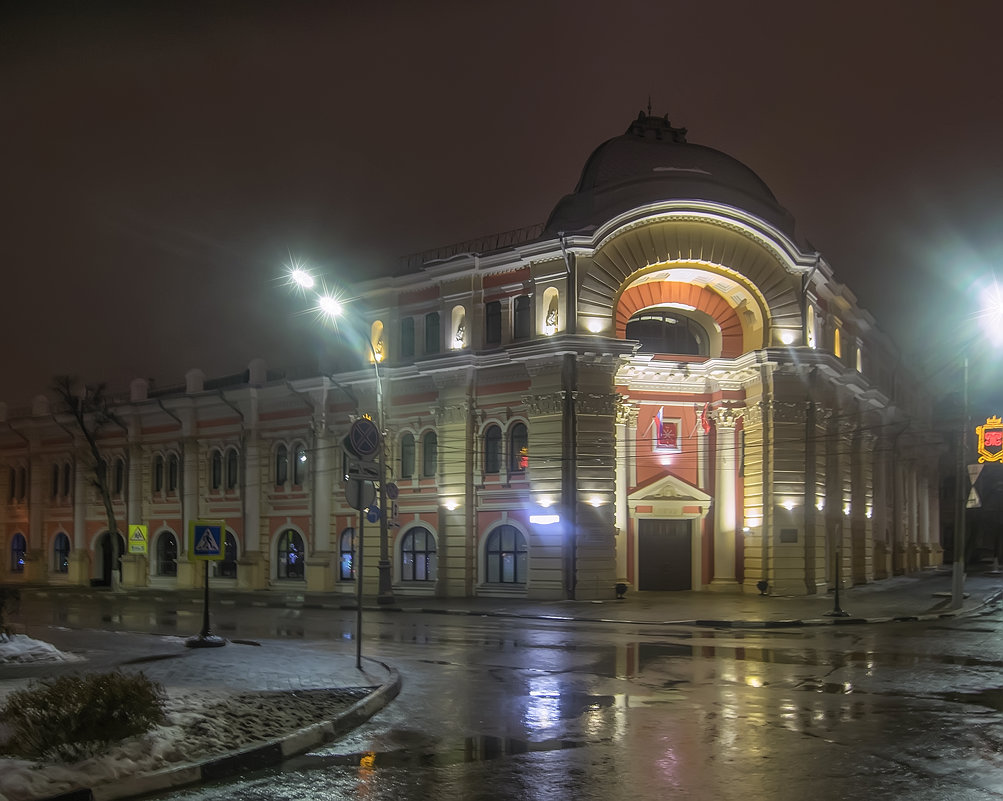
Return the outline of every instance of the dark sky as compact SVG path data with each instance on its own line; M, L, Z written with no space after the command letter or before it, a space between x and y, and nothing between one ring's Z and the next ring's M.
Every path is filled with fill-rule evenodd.
M572 190L592 149L622 132L651 97L653 112L689 129L689 141L723 150L754 168L796 218L801 231L912 358L938 351L966 318L965 291L1003 262L1003 49L999 45L1003 3L908 0L817 2L634 2L537 2L272 3L209 4L76 4L81 10L7 12L0 24L0 236L2 264L0 399L21 407L64 372L123 391L134 376L176 385L193 366L217 376L240 372L257 355L273 366L310 356L319 332L276 277L292 255L344 279L395 269L399 256L543 221L562 195Z

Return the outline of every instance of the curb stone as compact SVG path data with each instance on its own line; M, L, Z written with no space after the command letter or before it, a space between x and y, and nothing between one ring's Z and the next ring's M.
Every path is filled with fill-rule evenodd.
M382 685L332 720L311 725L283 737L254 745L246 749L228 752L201 763L182 765L156 772L127 778L90 788L80 788L54 796L40 797L34 801L113 801L225 778L250 770L255 770L275 765L287 758L328 742L353 730L378 712L399 694L403 681L398 670L381 661L363 657L381 666L388 672L388 678Z

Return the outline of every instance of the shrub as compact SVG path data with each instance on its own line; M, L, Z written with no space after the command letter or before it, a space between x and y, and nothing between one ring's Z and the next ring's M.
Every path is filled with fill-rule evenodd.
M9 753L24 757L73 761L98 753L110 743L143 733L165 720L163 687L142 674L127 674L116 671L109 673L64 676L44 681L9 695L0 710L0 718L7 727L10 735L6 748Z
M13 633L7 623L8 616L18 612L20 605L20 593L19 589L12 587L0 586L0 642L9 637Z

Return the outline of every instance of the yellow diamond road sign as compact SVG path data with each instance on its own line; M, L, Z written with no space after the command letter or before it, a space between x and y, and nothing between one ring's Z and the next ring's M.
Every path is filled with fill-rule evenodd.
M129 525L128 550L130 554L146 554L148 551L148 545L147 526L143 525Z

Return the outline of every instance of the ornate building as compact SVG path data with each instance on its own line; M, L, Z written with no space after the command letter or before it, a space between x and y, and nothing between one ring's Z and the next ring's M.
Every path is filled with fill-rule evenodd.
M801 240L792 220L757 174L720 151L686 142L686 130L641 113L624 134L602 144L588 159L576 190L559 202L545 225L415 256L401 274L352 287L364 306L372 362L358 370L295 380L271 379L259 362L233 381L211 384L193 370L184 389L152 395L140 380L117 408L120 425L101 432L118 521L148 526L149 552L123 558L124 583L195 587L201 579L186 555L186 524L198 518L224 519L229 557L216 565L218 581L248 588L297 586L310 591L352 592L357 513L345 503L343 437L359 414L376 412L381 383L387 464L396 500L388 511L391 576L395 594L597 599L613 597L618 582L636 590L706 590L814 594L940 563L936 455L929 456L930 406L922 389L900 365L894 347L822 258ZM31 413L3 416L0 453L11 480L2 519L4 579L79 583L109 579L112 563L103 506L86 479L89 469L77 434L40 398ZM365 526L366 590L375 592L379 526Z

